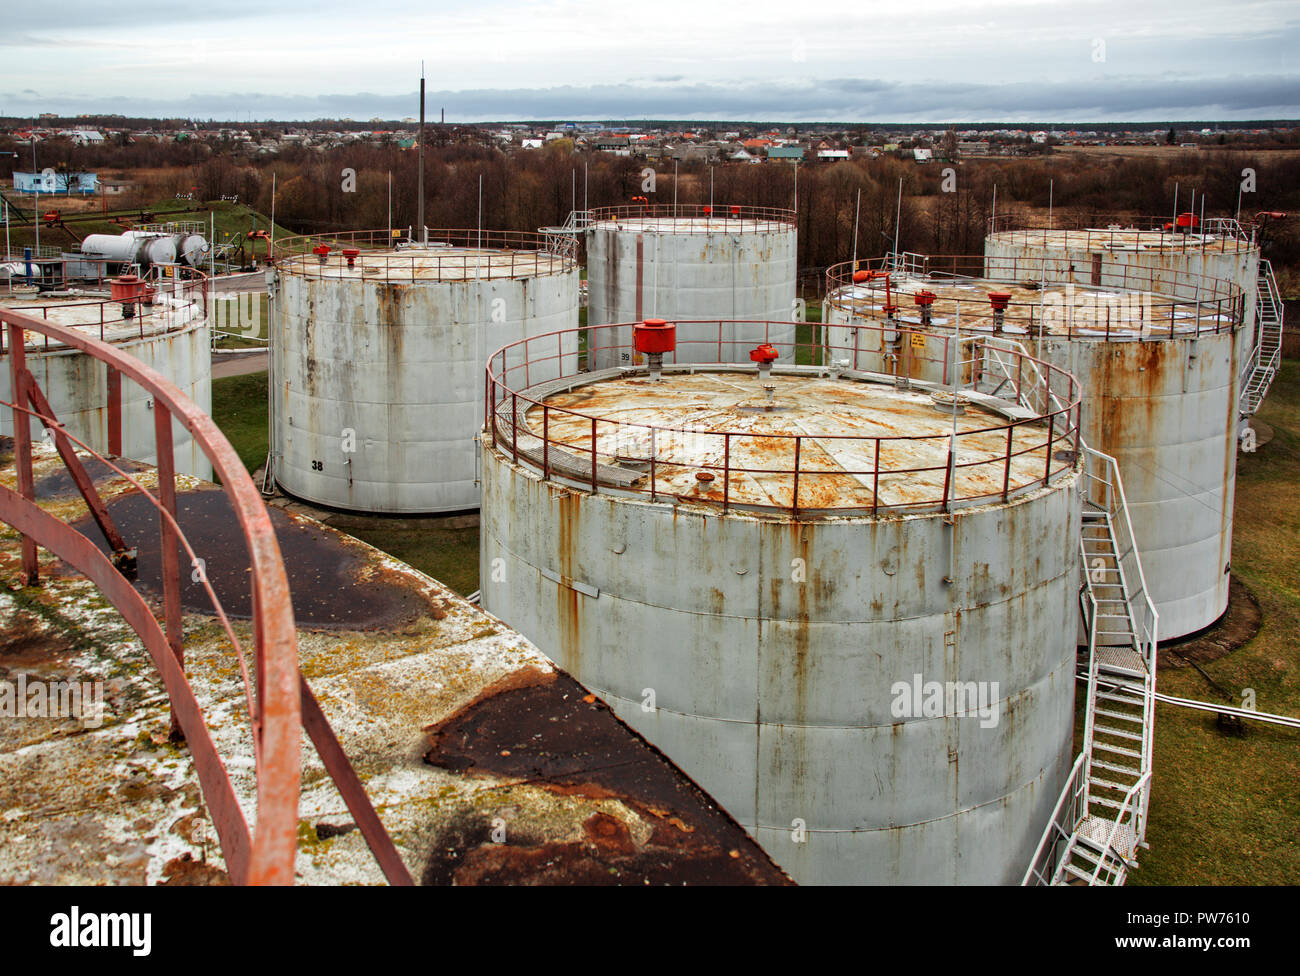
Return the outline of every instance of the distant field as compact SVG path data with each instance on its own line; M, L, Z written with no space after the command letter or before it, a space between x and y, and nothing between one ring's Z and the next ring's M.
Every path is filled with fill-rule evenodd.
M1292 157L1300 155L1300 149L1281 147L1275 149L1212 144L1190 149L1183 148L1179 145L1133 146L1055 146L1056 153L1093 156L1126 157L1153 159L1172 159L1184 154L1203 153L1207 154L1220 153L1267 153L1272 157Z

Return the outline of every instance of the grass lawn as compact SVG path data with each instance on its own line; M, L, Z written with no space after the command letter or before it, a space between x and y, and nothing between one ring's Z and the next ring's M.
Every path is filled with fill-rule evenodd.
M267 391L268 373L264 371L238 376L212 380L212 417L235 449L250 474L264 465L269 447L267 423L268 395Z
M1141 869L1130 874L1130 885L1300 884L1300 730L1249 722L1244 737L1229 736L1217 730L1215 715L1161 704L1156 712L1153 790L1147 839L1152 849L1140 854ZM1262 614L1262 629L1248 645L1204 667L1216 682L1233 691L1254 688L1258 710L1300 716L1300 506L1300 361L1287 360L1258 417L1275 429L1275 438L1255 453L1239 455L1236 491L1232 568L1258 598ZM1220 700L1201 676L1192 668L1160 671L1157 689L1171 695L1215 702Z

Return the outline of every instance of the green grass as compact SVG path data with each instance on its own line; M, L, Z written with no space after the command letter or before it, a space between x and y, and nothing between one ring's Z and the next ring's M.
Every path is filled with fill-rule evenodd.
M264 464L269 447L267 424L268 395L267 391L268 373L264 371L243 375L212 380L212 417L234 448L250 474Z
M1147 839L1151 848L1139 856L1142 868L1130 875L1130 885L1194 885L1297 884L1300 874L1300 731L1248 721L1246 735L1237 738L1217 731L1215 714L1157 705L1153 786ZM1258 710L1300 716L1300 559L1300 507L1296 505L1300 473L1300 361L1288 360L1258 417L1275 429L1275 438L1255 453L1238 456L1232 568L1258 598L1262 613L1262 629L1249 644L1204 667L1216 682L1231 690L1255 689ZM1161 670L1158 690L1171 695L1210 701L1220 700L1195 669Z
M329 524L379 549L438 580L462 596L479 589L479 527L448 528L438 523L442 520L341 516L324 518Z

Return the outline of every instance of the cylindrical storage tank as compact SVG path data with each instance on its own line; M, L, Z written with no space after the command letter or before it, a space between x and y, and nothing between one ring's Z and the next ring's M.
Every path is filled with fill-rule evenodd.
M577 374L527 388L503 365L544 353L544 347L514 346L495 353L489 365L491 427L483 434L483 496L480 533L483 606L527 636L656 745L740 821L791 876L803 883L1008 883L1020 880L1072 764L1079 508L1076 402L1068 375L1050 369L1065 404L1057 415L1009 421L1013 403L970 389L958 417L931 386L908 390L810 366L664 365L659 383L643 370ZM760 345L764 323L753 323L744 341Z
M201 282L177 280L165 285L134 280L113 288L120 300L13 296L0 299L10 309L80 331L108 342L166 377L207 413L211 411L211 328ZM28 332L26 362L56 416L72 435L103 456L114 453L110 438L113 411L110 406L111 389L106 364L79 351ZM154 406L151 396L129 378L123 376L116 388L120 391L121 456L150 464L157 463ZM173 420L172 431L175 470L210 481L212 475L211 462L183 425ZM9 367L0 364L0 399L12 401ZM0 433L13 437L11 411L1 410ZM39 440L43 426L32 420L32 434ZM139 297L122 301L127 295Z
M935 382L966 381L987 365L969 353L969 337L993 334L998 328L990 292L1006 295L999 334L1077 376L1083 391L1083 436L1090 446L1117 458L1147 586L1159 615L1159 638L1174 639L1211 625L1225 612L1228 599L1235 481L1237 412L1243 294L1236 284L1158 269L1103 268L1097 286L1038 285L1033 262L999 260L997 277L966 277L953 272L985 265L982 257L934 257L889 275L890 297L885 299L884 280L854 282L849 262L829 269L824 315L829 360L849 360L855 368L894 375L901 371L899 349L877 339L887 303L895 306L894 322L920 333L907 347L906 375ZM926 325L914 297L923 291L935 295ZM1151 285L1169 286L1196 299L1157 293Z
M700 325L682 332L681 362L738 362L747 354L733 320L763 320L771 322L769 343L791 343L795 336L797 268L797 238L794 211L733 205L665 205L604 208L590 211L586 235L589 326L631 322L651 317L673 320L702 320ZM588 332L588 362L593 370L637 363L628 330L618 329Z
M141 241L131 234L114 235L104 234L93 234L87 236L81 243L81 252L85 255L123 263L134 263L138 260L137 255L141 247Z
M206 257L209 250L208 243L202 235L196 234L181 235L177 247L178 258L186 264L193 267L199 267Z
M1138 269L1142 289L1194 300L1199 283L1208 278L1234 283L1244 293L1243 326L1237 333L1239 366L1249 368L1249 352L1259 343L1255 331L1261 252L1255 227L1230 219L1208 218L1202 227L1199 217L1189 213L1174 217L1137 219L1123 216L1080 218L1056 217L1053 229L1018 227L1014 215L999 219L997 230L985 238L985 255L988 260L984 274L990 277L1003 277L1003 267L1013 262L1020 267L1038 266L1035 279L1087 286L1124 281L1127 268Z
M387 231L294 240L281 243L271 294L272 469L276 483L290 494L314 503L361 512L412 514L472 509L478 506L478 472L474 437L483 421L483 366L489 353L503 343L568 330L553 340L547 360L530 366L533 381L561 374L577 364L578 270L575 260L545 251L539 235L468 231L429 231L429 245L388 245Z

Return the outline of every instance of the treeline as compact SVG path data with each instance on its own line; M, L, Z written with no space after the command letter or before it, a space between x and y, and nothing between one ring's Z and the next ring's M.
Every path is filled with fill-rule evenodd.
M1300 210L1300 156L1289 153L1190 152L1140 158L1060 153L1044 158L975 159L951 166L890 157L795 166L777 162L672 165L603 153L576 153L561 139L542 150L508 153L467 144L427 148L425 163L426 224L431 227L475 227L481 218L484 228L526 230L562 223L573 208L626 204L639 195L661 204L739 203L762 207L792 207L798 192L799 266L813 270L848 258L880 256L894 247L925 253L980 253L993 214L1019 213L1041 219L1050 206L1061 214L1172 215L1176 190L1181 210L1187 207L1194 191L1207 216L1235 216L1242 179L1253 180L1254 191L1240 194L1243 218L1259 210ZM217 155L192 174L203 199L235 194L267 214L272 206L270 173L275 173L276 221L306 232L386 226L390 215L393 227L417 226L417 157L414 151L383 147L354 147L330 151L290 150L271 163L252 165ZM1300 234L1284 223L1272 233L1269 255L1282 264L1300 264Z
M557 140L538 150L507 152L457 139L456 132L440 131L425 152L425 222L429 226L525 230L562 223L572 208L626 204L639 195L661 204L737 203L766 207L793 207L797 190L800 268L812 271L851 257L879 257L897 244L902 250L948 254L981 253L995 204L998 215L1013 213L1041 221L1050 205L1059 214L1173 215L1176 189L1180 209L1186 209L1194 191L1207 216L1235 216L1243 179L1254 191L1240 193L1242 216L1261 210L1300 211L1300 153L1199 150L1130 156L1061 152L1038 158L972 158L953 165L892 156L793 166L784 162L674 165L599 152L575 152L569 140ZM155 172L154 182L142 189L139 204L191 191L201 201L233 196L269 215L274 204L276 222L304 233L417 225L417 152L392 145L352 145L323 151L289 146L273 157L251 159L233 145L167 142L75 147L40 143L40 165ZM1300 269L1300 232L1285 222L1272 231L1266 254L1280 265Z

